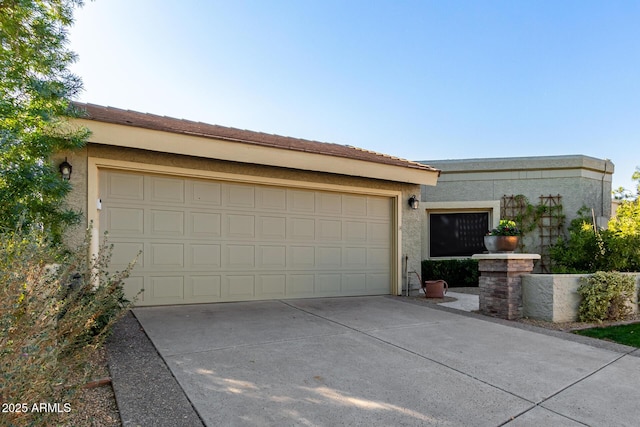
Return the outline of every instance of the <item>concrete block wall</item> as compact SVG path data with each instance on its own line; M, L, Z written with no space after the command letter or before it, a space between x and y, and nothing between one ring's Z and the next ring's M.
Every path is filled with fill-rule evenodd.
M578 321L578 310L581 300L577 290L581 283L581 278L589 276L585 274L528 274L522 276L523 316L557 323ZM627 273L634 276L636 285L632 303L632 309L634 313L638 313L638 289L640 289L640 273Z

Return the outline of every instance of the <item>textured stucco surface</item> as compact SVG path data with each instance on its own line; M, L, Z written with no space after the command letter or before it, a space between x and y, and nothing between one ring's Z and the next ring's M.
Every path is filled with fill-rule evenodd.
M438 161L425 161L425 163L442 170L437 186L432 187L422 186L422 200L432 202L457 201L499 200L505 195L525 195L533 205L538 204L540 196L561 195L564 214L567 216L567 225L583 205L593 210L597 217L609 217L611 213L611 183L614 166L610 161L577 155L494 159L469 159Z
M87 157L88 147L83 148L72 152L62 152L53 157L54 164L59 164L66 159L72 166L72 173L70 178L70 182L72 186L72 191L67 197L67 203L70 208L81 213L82 217L80 224L72 227L65 236L67 244L71 247L77 247L83 242L87 225L86 213L87 211Z
M529 274L522 277L523 304L523 316L531 318L559 323L576 321L578 317L578 308L580 304L580 297L576 291L581 283L581 278L589 276L584 274ZM636 281L636 289L633 296L632 307L633 312L638 312L638 303L637 296L640 285L640 274L634 273Z

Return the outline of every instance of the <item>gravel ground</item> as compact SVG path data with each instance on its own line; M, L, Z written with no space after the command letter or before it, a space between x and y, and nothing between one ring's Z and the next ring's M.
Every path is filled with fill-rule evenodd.
M72 408L71 413L61 415L60 424L65 427L121 427L122 425L116 403L114 394L110 382L105 383L101 382L98 384L94 384L80 391L81 395L78 404ZM102 348L97 351L96 355L92 360L92 368L95 372L93 377L97 380L109 378L109 373L108 369L105 349Z

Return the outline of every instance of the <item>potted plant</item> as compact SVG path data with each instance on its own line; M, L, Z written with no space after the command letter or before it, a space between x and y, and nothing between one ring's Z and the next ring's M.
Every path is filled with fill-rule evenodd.
M521 233L515 222L511 220L500 220L499 225L495 228L489 231L484 237L484 242L485 246L490 253L505 252L513 252L517 247Z

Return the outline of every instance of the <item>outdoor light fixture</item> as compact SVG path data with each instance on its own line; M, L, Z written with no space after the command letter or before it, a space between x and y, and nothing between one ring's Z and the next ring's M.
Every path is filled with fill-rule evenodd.
M408 202L409 206L413 209L418 209L419 205L419 201L416 195L413 195L409 198Z
M60 164L59 167L60 172L63 180L67 181L71 179L70 178L72 172L72 168L71 164L69 164L66 157L65 156L65 161Z

